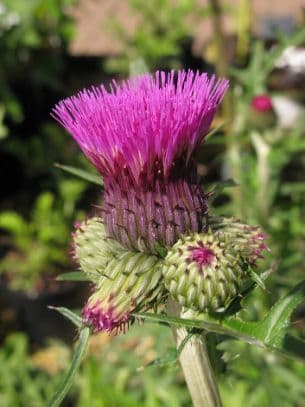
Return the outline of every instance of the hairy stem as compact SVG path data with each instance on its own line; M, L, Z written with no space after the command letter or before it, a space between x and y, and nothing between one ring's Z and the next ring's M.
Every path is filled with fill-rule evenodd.
M194 407L222 407L217 385L207 351L204 339L202 335L193 335L188 341L183 348L179 358L184 374L185 378L193 403ZM181 317L186 316L181 310L180 305L170 300L169 299L167 307L168 313L173 316L177 316ZM188 333L186 329L173 327L173 332L177 347L178 349Z

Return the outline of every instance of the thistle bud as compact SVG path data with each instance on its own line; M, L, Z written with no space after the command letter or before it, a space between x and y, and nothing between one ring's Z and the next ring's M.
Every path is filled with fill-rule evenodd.
M165 286L171 294L174 299L182 305L195 311L206 312L215 312L223 310L239 292L242 284L247 276L246 268L240 255L225 239L221 239L210 231L204 234L195 233L190 236L181 238L172 248L168 253L164 261L163 274Z
M248 123L253 127L259 129L263 129L275 125L276 121L276 116L273 109L272 102L270 96L263 94L256 96L252 98L251 103L248 109L247 115Z
M156 256L126 251L116 257L112 258L104 270L104 276L101 277L97 285L96 290L89 299L83 310L83 319L85 324L93 327L94 331L99 331L104 330L109 332L125 330L127 325L132 321L132 313L140 310L142 311L156 304L162 296L163 292L161 265L160 261Z
M103 223L101 219L97 217L93 217L81 223L73 234L73 255L82 270L92 281L96 283L104 273L104 271L108 263L119 253L126 250L116 241L108 237Z
M267 236L259 226L252 226L245 224L234 218L221 218L209 217L209 225L215 234L221 239L226 241L234 250L239 252L244 259L252 266L255 266L258 259L264 259L263 253L270 250L269 249L266 243Z

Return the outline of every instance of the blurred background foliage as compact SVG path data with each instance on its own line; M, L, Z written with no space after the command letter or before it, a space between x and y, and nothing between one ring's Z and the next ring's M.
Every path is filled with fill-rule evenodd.
M75 330L46 306L66 304L80 309L90 286L55 282L56 275L76 268L70 258L70 238L75 220L79 221L96 210L101 196L101 188L54 167L55 161L92 171L74 143L49 116L50 109L59 99L86 85L108 81L110 76L123 77L148 70L179 68L201 69L228 75L231 80L231 90L223 109L213 123L215 134L207 140L200 153L199 171L205 190L212 189L216 182L233 179L236 185L224 189L214 201L215 213L239 217L252 224L260 223L270 237L271 254L268 261L274 271L267 282L266 291L259 287L247 300L246 319L263 318L272 303L303 278L305 261L305 138L304 115L305 87L305 29L301 22L288 34L283 20L268 28L272 35L252 34L251 1L243 0L235 7L212 0L204 3L193 0L153 0L149 2L127 0L140 23L133 33L127 32L115 17L109 22L114 35L122 41L124 51L118 55L102 55L94 58L71 56L69 49L78 29L70 11L77 0L0 0L0 158L1 162L0 245L0 341L0 406L42 406L50 398L71 358L70 344L75 338ZM179 367L171 353L171 332L166 326L147 324L134 326L126 335L113 338L103 334L92 336L88 353L66 406L189 406L190 402ZM217 336L219 354L225 363L216 363L225 407L305 406L305 365L296 360L291 360ZM214 31L213 39L205 43L200 57L192 52L192 27L202 20L210 22ZM304 320L305 308L301 306L295 314L291 330L305 338ZM233 17L235 34L229 37L223 32L219 13ZM261 94L270 98L271 107L266 110L257 107L253 99Z

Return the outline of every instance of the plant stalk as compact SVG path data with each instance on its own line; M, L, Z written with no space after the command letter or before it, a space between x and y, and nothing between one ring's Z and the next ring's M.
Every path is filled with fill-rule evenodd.
M209 358L205 342L203 335L193 335L184 346L179 358L184 374L185 379L193 402L193 407L221 407L222 405L217 385L212 367ZM182 313L180 305L169 299L167 306L168 313L173 316L186 317L186 313ZM184 340L188 333L185 328L172 327L177 349Z

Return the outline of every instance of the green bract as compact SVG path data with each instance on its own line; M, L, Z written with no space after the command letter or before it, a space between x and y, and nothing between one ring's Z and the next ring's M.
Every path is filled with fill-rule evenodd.
M73 236L74 250L74 256L79 264L81 269L93 282L97 283L101 276L105 274L105 268L110 261L119 254L126 251L121 244L115 240L108 237L103 223L101 219L97 217L93 217L81 223L80 225L76 230Z

